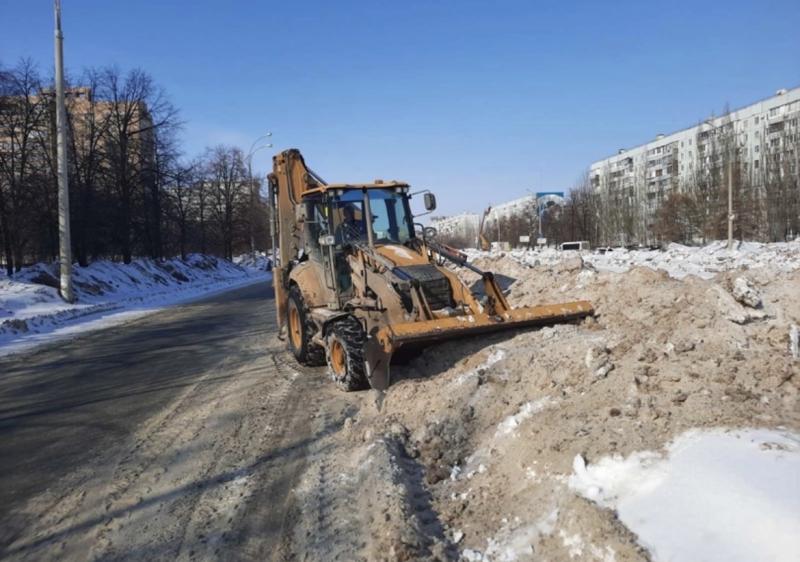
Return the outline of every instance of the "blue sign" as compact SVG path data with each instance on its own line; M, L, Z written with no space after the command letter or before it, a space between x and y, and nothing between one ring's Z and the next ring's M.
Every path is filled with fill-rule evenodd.
M536 192L537 205L539 214L547 207L548 203L560 204L563 203L564 197L564 192L552 192Z

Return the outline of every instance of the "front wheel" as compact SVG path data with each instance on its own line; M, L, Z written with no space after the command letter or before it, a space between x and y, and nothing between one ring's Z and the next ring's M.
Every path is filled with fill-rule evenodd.
M326 342L326 352L327 361L332 378L339 388L346 391L353 391L368 388L368 383L365 372L364 359L364 345L366 337L360 322L355 318L350 316L335 321L329 330Z
M311 340L316 327L311 319L299 289L295 286L289 290L287 309L287 323L289 347L298 362L306 365L315 366L324 365L324 350Z

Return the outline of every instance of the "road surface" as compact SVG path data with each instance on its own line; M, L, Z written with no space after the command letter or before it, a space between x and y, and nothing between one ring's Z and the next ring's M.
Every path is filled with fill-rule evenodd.
M261 283L167 310L134 322L0 360L0 558L16 560L213 559L290 559L300 555L292 541L297 513L292 493L307 463L324 454L323 439L339 430L361 397L339 393L325 378L324 369L301 369L284 351L274 332L272 289Z

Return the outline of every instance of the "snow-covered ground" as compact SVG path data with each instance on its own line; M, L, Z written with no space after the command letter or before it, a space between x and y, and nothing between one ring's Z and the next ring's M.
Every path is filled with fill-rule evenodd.
M792 271L800 269L800 239L785 243L736 242L734 249L729 251L725 241L716 241L702 247L691 247L672 243L664 250L629 250L617 248L603 254L592 252L561 251L553 248L522 250L514 250L505 253L524 265L553 265L580 254L584 261L600 271L625 272L633 267L642 266L665 271L672 277L680 279L689 275L710 279L719 272L741 268L757 268L769 265L780 271ZM499 251L485 252L466 250L471 259L486 257L492 258L501 255Z
M695 431L684 433L670 444L664 456L651 452L639 452L626 457L606 457L588 465L580 455L576 457L570 487L599 504L616 510L622 522L637 535L656 561L692 562L696 560L728 562L757 560L794 562L800 555L800 436L773 430L713 431Z
M166 260L138 259L127 265L108 261L95 262L84 268L76 266L73 271L77 303L71 304L65 303L58 294L58 272L56 264L38 264L24 269L10 278L4 274L0 275L0 355L18 352L55 339L128 321L171 305L192 300L216 292L256 282L267 282L270 278L263 259L252 264L246 259L241 266L209 255L191 254L184 260L177 258Z

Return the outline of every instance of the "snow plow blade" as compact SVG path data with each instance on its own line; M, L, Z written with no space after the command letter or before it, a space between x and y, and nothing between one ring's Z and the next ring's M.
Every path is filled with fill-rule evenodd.
M385 390L390 384L389 366L392 356L401 346L412 343L428 343L492 332L530 327L539 327L574 321L594 314L593 305L588 301L575 301L566 303L509 309L497 315L483 314L475 314L388 325L372 333L366 342L364 358L366 363L366 372L371 387L378 390Z

